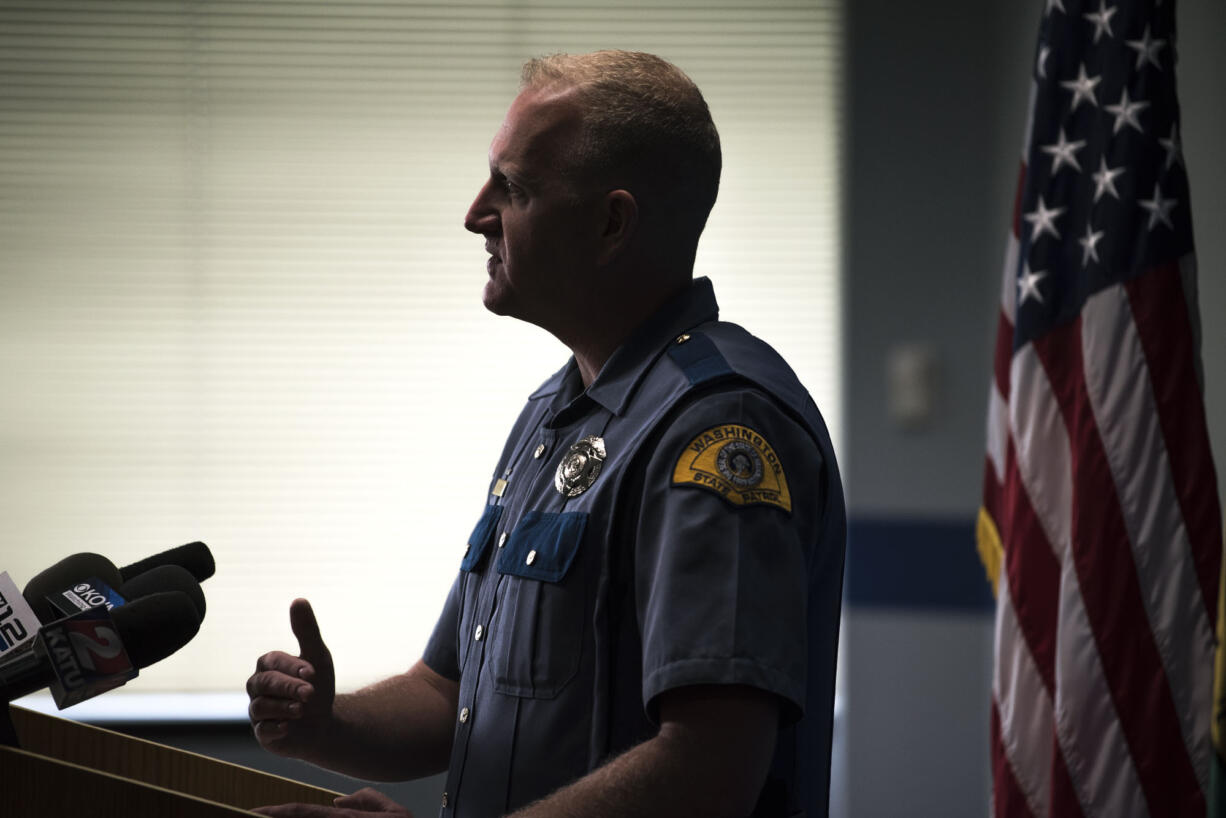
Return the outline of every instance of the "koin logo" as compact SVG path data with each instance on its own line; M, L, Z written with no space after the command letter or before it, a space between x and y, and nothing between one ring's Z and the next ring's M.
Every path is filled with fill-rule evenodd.
M113 604L106 594L95 588L90 583L84 582L76 585L69 591L65 591L63 595L82 610L94 607L102 606L109 610L113 609Z

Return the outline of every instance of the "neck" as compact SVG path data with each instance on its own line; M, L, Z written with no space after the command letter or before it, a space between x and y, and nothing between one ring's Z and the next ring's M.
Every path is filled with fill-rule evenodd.
M595 346L586 349L576 346L571 346L583 384L585 388L591 385L608 359L621 343L617 343L611 346L605 345Z
M632 335L634 331L669 300L690 284L688 279L674 281L669 287L659 287L649 293L638 287L623 287L626 294L619 298L601 298L581 313L589 320L569 327L567 331L554 333L573 353L584 387L590 386L613 353Z

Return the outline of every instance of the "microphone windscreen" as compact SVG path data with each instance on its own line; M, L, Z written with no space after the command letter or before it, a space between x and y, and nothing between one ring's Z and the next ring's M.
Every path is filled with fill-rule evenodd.
M199 630L200 618L190 597L181 591L160 591L131 601L112 610L111 616L127 654L135 667L144 668L166 658L188 643Z
M122 582L121 574L109 559L94 553L78 553L65 558L39 573L26 584L22 594L41 622L49 622L59 618L64 614L47 600L48 596L60 593L82 582L95 577L116 590Z
M206 609L205 597L200 585L188 570L178 565L162 565L150 569L126 581L116 589L124 599L130 601L164 591L181 591L191 599L202 622L205 615Z
M178 565L186 569L199 582L203 582L215 573L215 563L210 550L203 542L192 542L154 555L119 569L124 582L153 568L163 565Z

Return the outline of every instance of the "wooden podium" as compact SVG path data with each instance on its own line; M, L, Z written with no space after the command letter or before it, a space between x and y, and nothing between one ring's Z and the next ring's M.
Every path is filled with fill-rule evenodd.
M10 705L10 715L21 749L0 745L0 816L7 818L178 818L215 818L249 815L252 807L289 802L331 805L338 793L189 752Z

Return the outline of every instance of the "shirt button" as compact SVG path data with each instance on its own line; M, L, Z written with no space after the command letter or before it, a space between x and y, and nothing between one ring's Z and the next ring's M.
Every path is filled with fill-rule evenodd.
M474 636L475 641L481 641L484 634L484 630L482 625L477 625L475 629Z
M471 710L467 707L461 709L459 716L459 722L463 724L467 722L469 718Z
M533 455L534 459L539 459L545 451L545 447L544 444L540 444L535 448Z
M448 792L443 792L441 802L442 807L447 807L448 803Z
M536 559L537 553L535 550L531 550L526 557L526 565L532 565Z
M503 531L500 536L497 544L499 548L503 547L507 540L508 536L507 532Z

